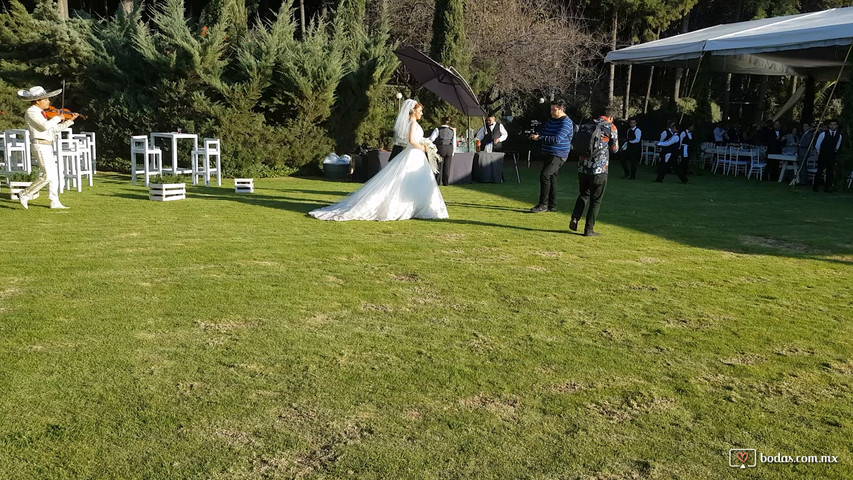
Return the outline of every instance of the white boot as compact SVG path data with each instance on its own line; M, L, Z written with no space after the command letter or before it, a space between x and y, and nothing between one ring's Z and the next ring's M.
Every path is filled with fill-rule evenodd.
M53 209L69 209L69 207L65 206L62 204L57 200L58 201L51 202L50 208Z
M19 200L22 206L26 209L28 209L28 202L30 198L29 196L22 194L24 193L19 193L18 196L19 196Z

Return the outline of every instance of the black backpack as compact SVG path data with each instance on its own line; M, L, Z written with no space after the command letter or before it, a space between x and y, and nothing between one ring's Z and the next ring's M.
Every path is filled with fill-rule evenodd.
M574 134L572 141L572 149L581 157L590 158L599 152L599 151L608 147L608 143L603 141L605 138L609 139L610 135L610 123L603 121L580 125L578 132Z

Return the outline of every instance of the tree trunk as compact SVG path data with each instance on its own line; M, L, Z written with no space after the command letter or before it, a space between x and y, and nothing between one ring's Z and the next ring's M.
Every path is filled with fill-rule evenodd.
M724 94L723 99L722 120L728 121L730 117L730 98L732 79L732 75L730 72L726 77Z
M68 19L69 17L69 11L68 0L58 0L58 11L60 18L64 19Z
M628 118L628 113L630 101L630 93L631 85L632 69L633 65L629 64L628 66L626 82L625 89L625 93L623 101L623 118L626 119Z
M651 65L649 76L646 95L645 96L643 111L643 113L647 113L649 101L651 93L655 67Z
M816 85L813 77L807 77L805 83L805 89L803 98L802 123L810 123L815 120L814 114L815 108Z
M612 26L611 47L612 51L616 49L617 30L618 22L618 14L615 6L612 13ZM614 96L615 72L615 66L612 62L610 65L610 72L608 96L608 105L612 105Z
M300 32L303 37L305 36L306 28L305 4L305 0L299 0L300 20L301 32Z

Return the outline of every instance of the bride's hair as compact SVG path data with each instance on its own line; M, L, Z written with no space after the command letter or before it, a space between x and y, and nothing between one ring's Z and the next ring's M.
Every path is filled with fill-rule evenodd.
M396 120L394 128L395 140L396 143L405 145L408 141L409 127L410 117L413 112L418 106L423 107L421 103L412 99L406 99L402 104Z

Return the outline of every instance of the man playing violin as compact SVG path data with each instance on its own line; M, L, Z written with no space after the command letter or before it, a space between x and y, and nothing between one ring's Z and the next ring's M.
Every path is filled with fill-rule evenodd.
M32 105L26 110L25 118L30 134L32 145L31 151L35 153L40 169L38 179L18 195L23 208L28 209L28 202L39 190L48 185L49 191L50 209L68 209L60 202L58 194L59 182L57 167L57 161L53 148L56 131L70 127L79 114L74 113L66 120L61 114L49 119L45 112L51 107L49 98L61 94L61 89L49 92L40 86L35 86L27 90L19 90L17 93L20 99L31 101Z

